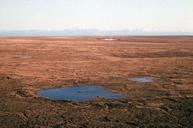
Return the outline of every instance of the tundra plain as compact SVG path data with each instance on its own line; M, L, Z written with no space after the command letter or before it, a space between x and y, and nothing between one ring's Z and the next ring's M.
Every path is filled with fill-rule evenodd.
M1 128L24 128L28 127L35 128L118 128L175 128L193 128L193 36L138 36L92 37L84 37L0 37L0 124ZM69 86L74 86L77 85L95 85L124 95L126 98L118 100L108 100L101 98L97 98L91 101L85 102L55 101L44 98L37 95L37 90L45 89ZM153 78L153 82L147 83L143 83L132 81L129 79L140 76L149 77Z

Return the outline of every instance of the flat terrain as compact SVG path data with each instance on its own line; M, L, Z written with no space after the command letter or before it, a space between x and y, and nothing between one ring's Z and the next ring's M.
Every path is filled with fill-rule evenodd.
M13 128L19 127L24 128L28 127L57 128L117 128L183 128L193 128L193 37L190 36L134 37L129 37L0 37L0 128L8 127ZM125 99L111 101L99 98L89 102L52 101L38 96L36 92L41 89L70 86L71 85L96 85L112 91L120 93L126 97ZM136 76L154 77L154 81L148 84L138 83L127 79ZM106 38L112 38L116 40L103 40Z

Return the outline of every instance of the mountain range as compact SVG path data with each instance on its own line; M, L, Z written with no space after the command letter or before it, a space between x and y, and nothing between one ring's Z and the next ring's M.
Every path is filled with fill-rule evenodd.
M173 31L165 32L167 31L153 31L135 30L107 30L89 29L66 29L62 30L5 30L0 31L0 36L118 36L135 35L193 35L193 32L189 32Z

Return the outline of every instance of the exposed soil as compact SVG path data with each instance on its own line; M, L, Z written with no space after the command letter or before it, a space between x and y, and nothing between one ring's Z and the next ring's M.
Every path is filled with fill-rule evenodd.
M193 37L189 36L165 36L160 37L0 37L0 127L3 128L31 128L47 127L54 128L92 128L148 128L152 127L159 128L193 128ZM82 85L80 84L102 86L110 90L120 93L127 99L110 101L100 98L87 102L78 102L54 101L42 98L36 94L37 90L67 86L72 85ZM145 85L140 83L128 80L129 78L143 76L153 77L154 81ZM116 39L114 40L102 40L107 38Z

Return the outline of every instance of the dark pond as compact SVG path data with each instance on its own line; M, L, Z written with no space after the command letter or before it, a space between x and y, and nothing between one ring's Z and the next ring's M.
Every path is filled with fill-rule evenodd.
M128 78L128 80L129 80L141 83L152 83L154 81L153 77L134 77L132 78Z
M97 97L101 97L107 99L119 99L123 98L123 96L117 93L112 92L96 86L89 86L85 85L83 86L78 86L66 87L53 89L43 90L38 91L37 94L43 97L45 97L54 100L59 100L76 101L89 101Z

